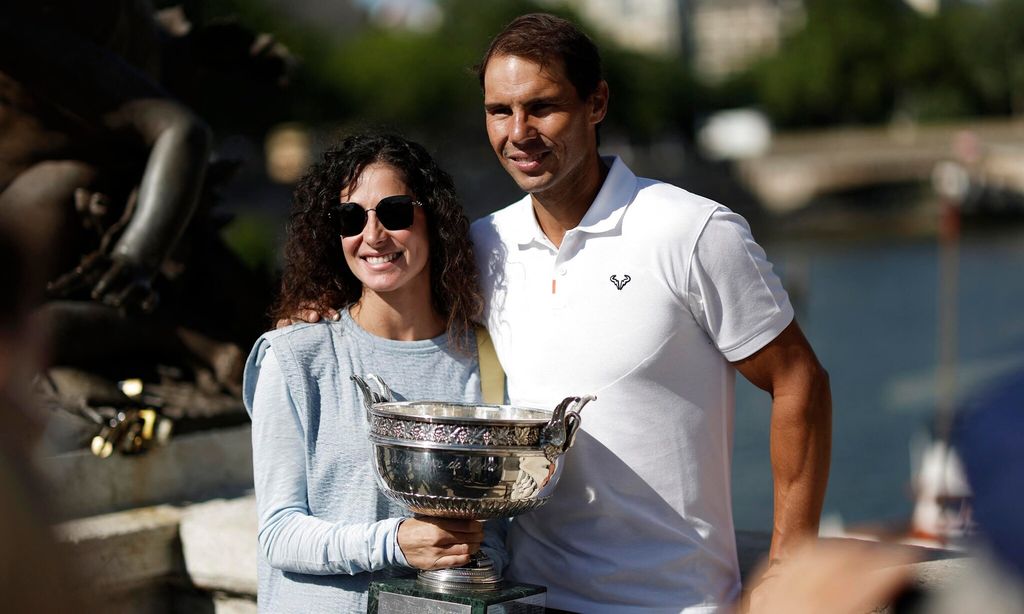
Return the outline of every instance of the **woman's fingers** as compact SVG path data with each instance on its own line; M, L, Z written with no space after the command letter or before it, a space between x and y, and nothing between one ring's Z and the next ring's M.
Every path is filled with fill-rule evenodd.
M431 567L424 568L427 569L444 569L454 567L459 567L470 563L471 559L471 555L445 555L438 558Z
M398 542L409 563L415 567L422 569L437 569L463 565L469 562L471 554L478 551L483 538L482 524L476 521L455 520L421 517L404 520L399 527Z

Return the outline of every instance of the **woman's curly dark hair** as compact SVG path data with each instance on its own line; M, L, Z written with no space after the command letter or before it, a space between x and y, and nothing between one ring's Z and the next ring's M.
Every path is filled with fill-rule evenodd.
M357 181L367 167L375 163L385 163L400 172L413 195L423 203L428 225L431 298L434 309L447 320L447 330L455 347L466 351L464 342L481 312L483 303L478 284L478 273L469 236L469 222L459 201L450 175L440 168L423 146L394 134L374 133L346 137L340 144L324 153L321 161L313 165L299 182L294 195L284 252L285 262L281 291L272 313L274 319L286 318L307 307L322 312L329 308L344 309L357 302L362 295L362 284L347 266L339 237L326 222L328 205L338 201L343 190Z

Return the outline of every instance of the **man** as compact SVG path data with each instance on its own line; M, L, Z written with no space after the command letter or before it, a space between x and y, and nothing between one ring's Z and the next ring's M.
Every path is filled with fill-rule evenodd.
M782 562L800 538L816 534L829 466L831 406L828 378L795 321L787 295L742 218L718 204L667 184L634 176L620 159L599 157L597 129L609 106L609 93L595 45L569 21L537 13L517 18L495 37L478 68L489 140L502 166L528 195L472 225L487 305L484 319L508 376L508 395L513 404L549 406L566 394L595 394L555 493L547 505L513 520L506 539L511 559L505 577L548 586L548 606L580 612L708 612L735 601L741 590L729 494L735 370L772 395L771 452L775 503L770 560Z

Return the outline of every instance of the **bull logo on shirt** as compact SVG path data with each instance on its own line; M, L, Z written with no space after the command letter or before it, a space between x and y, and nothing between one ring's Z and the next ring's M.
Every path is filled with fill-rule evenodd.
M628 274L623 275L623 277L620 281L617 276L613 274L610 278L610 281L615 285L617 289L621 291L626 284L632 279Z

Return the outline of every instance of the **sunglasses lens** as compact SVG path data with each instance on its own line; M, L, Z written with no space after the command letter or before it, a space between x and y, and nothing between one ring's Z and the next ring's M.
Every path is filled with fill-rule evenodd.
M337 230L341 236L353 236L361 233L367 219L366 211L359 205L352 203L344 203L333 210Z
M401 230L409 228L413 224L415 200L410 196L400 195L383 198L374 209L367 210L355 203L342 203L334 206L328 210L328 218L330 223L343 238L361 234L368 220L368 211L374 211L381 224L388 230Z
M402 230L410 227L413 222L413 199L408 196L395 196L382 199L376 208L376 213L382 225L389 230Z

